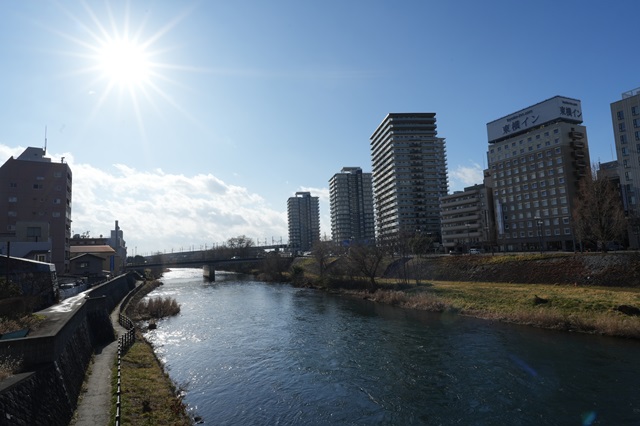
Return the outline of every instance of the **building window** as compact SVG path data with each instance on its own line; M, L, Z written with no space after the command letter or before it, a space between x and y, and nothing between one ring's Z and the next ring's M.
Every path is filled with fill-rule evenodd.
M638 119L633 119L633 124L635 129L636 128L640 127L640 120Z
M619 123L619 130L620 132L624 132L626 131L626 127L624 121L623 123Z
M620 143L624 144L628 143L627 142L626 134L621 134L619 137Z
M27 227L27 237L41 237L41 228L39 227Z
M42 184L38 184L36 183L34 184L33 185L33 189L43 189L43 185Z
M83 262L80 262L79 264L79 268L81 269L85 269L89 267L89 262L85 262L87 261Z
M8 198L8 202L11 203L16 203L17 201L17 197L13 196L12 196Z
M11 217L17 217L17 212L15 211L8 211L8 216Z
M634 116L638 115L638 106L632 106L631 111L632 111L632 115Z
M623 111L619 111L618 110L617 115L618 120L622 120L624 119L624 115Z

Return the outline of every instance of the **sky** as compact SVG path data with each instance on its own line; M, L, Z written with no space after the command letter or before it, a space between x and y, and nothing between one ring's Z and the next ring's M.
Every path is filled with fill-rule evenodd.
M52 161L67 161L73 173L72 233L108 236L117 219L131 255L210 248L242 234L258 243L287 242L287 199L304 190L320 198L321 236L331 237L327 181L344 167L356 166L371 172L370 136L389 112L436 112L438 135L446 139L449 192L482 182L482 169L486 167L487 123L557 95L581 100L592 162L615 160L610 106L622 93L640 87L640 60L632 45L638 38L638 26L630 22L640 11L640 3L630 0L614 2L556 1L518 2L508 1L357 0L293 1L85 1L0 1L0 164L30 146L45 147Z

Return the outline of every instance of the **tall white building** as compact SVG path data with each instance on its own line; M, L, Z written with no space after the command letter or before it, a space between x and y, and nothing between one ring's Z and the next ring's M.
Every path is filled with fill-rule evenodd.
M336 173L329 181L331 225L332 238L335 243L345 245L355 242L367 243L375 241L375 225L373 204L372 173L363 173L361 167L344 167L340 173Z
M389 113L370 138L375 212L376 216L376 238L383 242L411 236L417 233L432 235L434 239L440 240L440 197L447 195L448 186L445 139L437 137L435 113Z
M319 209L319 198L311 196L310 192L296 192L295 196L288 199L287 204L288 222L289 244L291 250L295 253L309 251L316 242L320 240Z
M558 96L549 99L510 114L487 124L488 142L488 172L493 184L498 244L508 251L545 250L573 250L576 246L572 223L572 208L579 180L590 172L590 163L586 129L582 124L582 108L579 100Z

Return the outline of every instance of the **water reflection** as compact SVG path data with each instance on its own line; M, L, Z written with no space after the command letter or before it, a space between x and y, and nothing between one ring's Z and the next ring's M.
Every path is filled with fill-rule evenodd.
M636 391L640 371L637 361L640 351L638 342L546 331L447 315L399 309L362 300L337 297L320 292L246 280L225 279L205 284L197 273L180 271L168 274L158 293L171 294L182 304L181 316L164 321L150 335L176 383L188 383L187 403L210 424L437 424L491 425L640 424L639 402Z

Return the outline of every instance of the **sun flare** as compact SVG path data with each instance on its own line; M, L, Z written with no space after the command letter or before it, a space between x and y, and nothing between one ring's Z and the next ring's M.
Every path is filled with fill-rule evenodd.
M133 41L126 39L109 40L108 42L102 45L98 52L98 66L105 78L109 80L112 84L130 86L136 86L141 85L148 81L151 71L151 66L144 48Z

